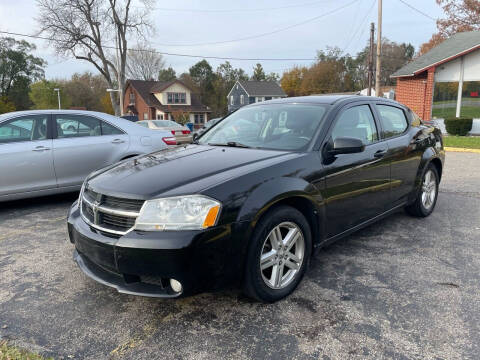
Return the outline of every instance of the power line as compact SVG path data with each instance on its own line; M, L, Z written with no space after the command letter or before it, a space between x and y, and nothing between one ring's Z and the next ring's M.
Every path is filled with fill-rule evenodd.
M129 49L129 51L144 52L150 52L159 54L167 56L173 56L195 58L215 59L222 60L254 61L315 61L315 58L247 58L231 57L209 56L205 55L183 54L177 53L163 52L151 49ZM63 42L57 39L41 36L24 34L4 31L0 31L0 34L4 34L31 38L44 40L58 42ZM117 47L109 45L104 45L103 48L112 49L116 51Z
M346 51L352 42L356 37L361 28L365 25L365 22L370 14L376 2L376 0L374 0L371 5L362 21L361 21L359 26L354 33L350 39L345 47L343 48L342 53Z
M212 13L220 13L243 12L253 12L272 11L299 7L316 5L328 2L328 0L323 0L321 1L317 1L298 4L275 7L265 8L254 8L250 9L246 8L240 9L242 8L232 9L203 9L185 8L183 9L177 8L148 7L151 9L172 12L189 12ZM141 8L145 7L136 6L134 7Z
M408 7L420 14L436 22L438 20L434 18L421 10L420 10L403 0L397 0L399 1Z
M268 32L230 40L210 42L203 43L183 44L154 43L155 45L162 46L181 47L186 46L190 47L194 46L198 46L213 45L229 43L242 41L254 39L278 33L312 22L337 12L346 8L350 6L359 1L360 0L354 0L344 5L322 14L294 24L290 25L286 27L275 30Z

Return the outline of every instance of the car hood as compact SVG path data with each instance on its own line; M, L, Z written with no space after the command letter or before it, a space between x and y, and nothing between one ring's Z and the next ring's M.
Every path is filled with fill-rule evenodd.
M88 187L98 192L115 196L131 198L148 199L165 194L171 195L183 193L198 193L205 189L232 178L244 174L253 168L265 167L291 157L299 156L295 153L279 151L212 146L194 145L189 145L162 150L158 152L127 160L94 174L88 181Z

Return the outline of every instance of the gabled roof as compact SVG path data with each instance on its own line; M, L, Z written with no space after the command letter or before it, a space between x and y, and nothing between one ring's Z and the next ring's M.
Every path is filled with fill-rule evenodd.
M138 93L149 107L154 107L162 111L167 112L174 110L208 112L212 111L208 107L202 104L198 94L191 93L191 105L176 105L162 104L153 94L160 92L176 82L180 83L189 89L191 89L182 82L178 80L176 80L165 82L149 80L150 81L140 80L127 80L127 87L129 83Z
M287 95L283 90L278 84L277 82L273 81L241 81L241 80L237 82L242 86L249 96L279 96L283 97Z
M464 32L453 35L425 54L417 58L404 66L390 76L394 78L398 77L413 76L425 71L431 67L454 59L459 56L480 48L480 31L473 31L469 32Z

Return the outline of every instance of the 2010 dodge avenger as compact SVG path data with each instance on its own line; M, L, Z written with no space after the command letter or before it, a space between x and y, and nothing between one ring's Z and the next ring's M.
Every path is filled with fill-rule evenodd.
M85 180L78 200L69 211L68 226L70 240L75 246L74 259L88 276L123 293L161 297L177 297L219 288L241 286L247 295L264 302L273 302L290 294L301 281L314 251L397 210L405 208L412 216L427 217L435 207L444 159L441 131L423 123L411 110L396 102L379 98L352 96L323 96L280 99L246 106L228 116L205 132L194 144L164 150L121 162L93 173Z

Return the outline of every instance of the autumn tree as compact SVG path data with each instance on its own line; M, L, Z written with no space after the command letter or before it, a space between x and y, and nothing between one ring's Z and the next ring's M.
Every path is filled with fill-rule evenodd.
M436 46L443 42L446 38L442 35L438 33L437 34L433 34L431 38L428 42L422 44L419 49L417 55L418 56L420 56L426 53Z
M7 97L3 96L4 97L0 97L0 114L11 112L16 110L15 107L15 106Z
M307 67L302 67L296 66L291 69L283 73L280 83L282 88L288 96L292 97L293 96L297 96L301 95L301 85L306 72L308 71Z
M57 92L53 89L60 88L61 104L62 109L67 109L70 107L71 101L70 97L66 94L63 87L57 82L53 81L42 80L32 84L30 88L30 97L35 109L58 109L58 103Z
M72 56L77 59L88 62L93 65L106 80L110 89L119 87L125 91L128 45L129 39L143 40L151 28L148 18L153 0L143 0L139 1L145 6L135 6L131 0L37 0L39 14L37 21L40 32L52 39L50 43L58 54L62 56ZM110 92L110 98L116 114L120 113L119 99L115 92ZM118 53L118 62L114 59Z
M127 75L129 79L144 80L151 80L155 79L164 67L166 65L162 55L158 53L152 48L146 45L137 45L136 47L128 50L127 61Z

